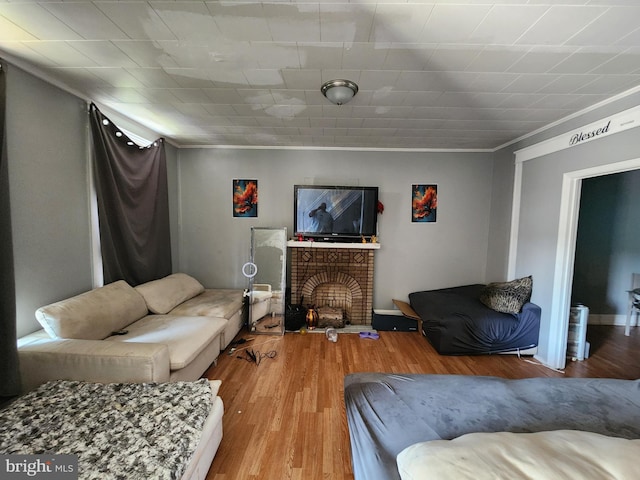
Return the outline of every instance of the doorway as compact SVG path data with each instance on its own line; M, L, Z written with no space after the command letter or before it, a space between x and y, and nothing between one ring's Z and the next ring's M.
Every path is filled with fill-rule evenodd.
M550 339L556 339L549 342L549 351L548 360L550 365L556 368L563 368L566 364L566 344L569 318L568 314L571 304L571 294L573 286L574 263L582 182L584 179L640 169L640 158L564 173L563 178L560 211L560 228L558 234L556 265L554 276L554 282L559 288L555 289L552 296L551 317L559 320L551 324Z

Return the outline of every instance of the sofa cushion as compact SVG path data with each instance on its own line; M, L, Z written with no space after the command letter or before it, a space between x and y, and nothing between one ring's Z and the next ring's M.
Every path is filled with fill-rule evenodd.
M121 280L67 299L39 308L36 312L36 318L48 334L53 338L63 338L93 340L101 340L109 336L114 332L124 328L143 317L148 313L144 299L125 281Z
M243 303L243 291L236 289L206 289L204 292L180 304L170 312L172 315L191 316L206 316L221 317L229 320L235 313L242 309Z
M199 294L204 291L203 285L191 276L183 273L176 273L163 278L145 283L137 286L136 289L142 296L146 302L149 310L153 313L160 314L166 314L179 304Z
M170 315L149 315L128 326L126 335L116 335L106 338L105 341L148 343L164 344L168 346L170 367L171 371L182 369L191 363L203 349L221 335L227 323L225 319L200 316L187 317Z
M561 478L592 479L619 479L638 478L638 467L637 456L640 449L640 440L614 437L586 431L568 430L554 430L531 433L493 432L467 433L451 440L435 440L416 443L401 451L397 457L398 472L403 480L458 480L471 479L476 480L513 479L517 478L524 479L553 480Z

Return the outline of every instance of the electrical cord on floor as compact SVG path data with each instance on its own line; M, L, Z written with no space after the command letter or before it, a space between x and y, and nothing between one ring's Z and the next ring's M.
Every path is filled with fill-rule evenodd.
M250 363L254 363L258 366L264 358L269 358L273 359L277 356L277 352L274 350L269 351L265 353L261 353L260 351L255 351L252 349L248 349L244 351L245 356L238 355L236 358L240 359L244 359L250 362Z
M530 360L522 357L520 353L520 350L518 348L517 354L518 358L519 358L525 362L535 365L542 366L555 372L565 374L565 371L563 370L553 368L538 361Z

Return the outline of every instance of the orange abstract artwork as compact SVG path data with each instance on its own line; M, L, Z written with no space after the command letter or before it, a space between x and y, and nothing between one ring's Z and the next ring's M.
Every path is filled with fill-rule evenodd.
M438 202L437 197L437 185L425 185L421 184L412 186L412 222L435 222L436 218Z
M233 179L233 217L257 217L258 201L258 180L245 180Z

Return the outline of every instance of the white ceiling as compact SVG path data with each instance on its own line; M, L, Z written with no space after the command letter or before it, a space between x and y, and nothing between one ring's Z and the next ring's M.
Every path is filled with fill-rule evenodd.
M325 1L62 1L0 0L0 55L97 103L156 131L177 145L295 146L361 148L493 149L535 130L640 85L640 0L603 0L393 1L341 0ZM356 82L361 90L349 104L334 106L319 93L323 81L342 77Z

